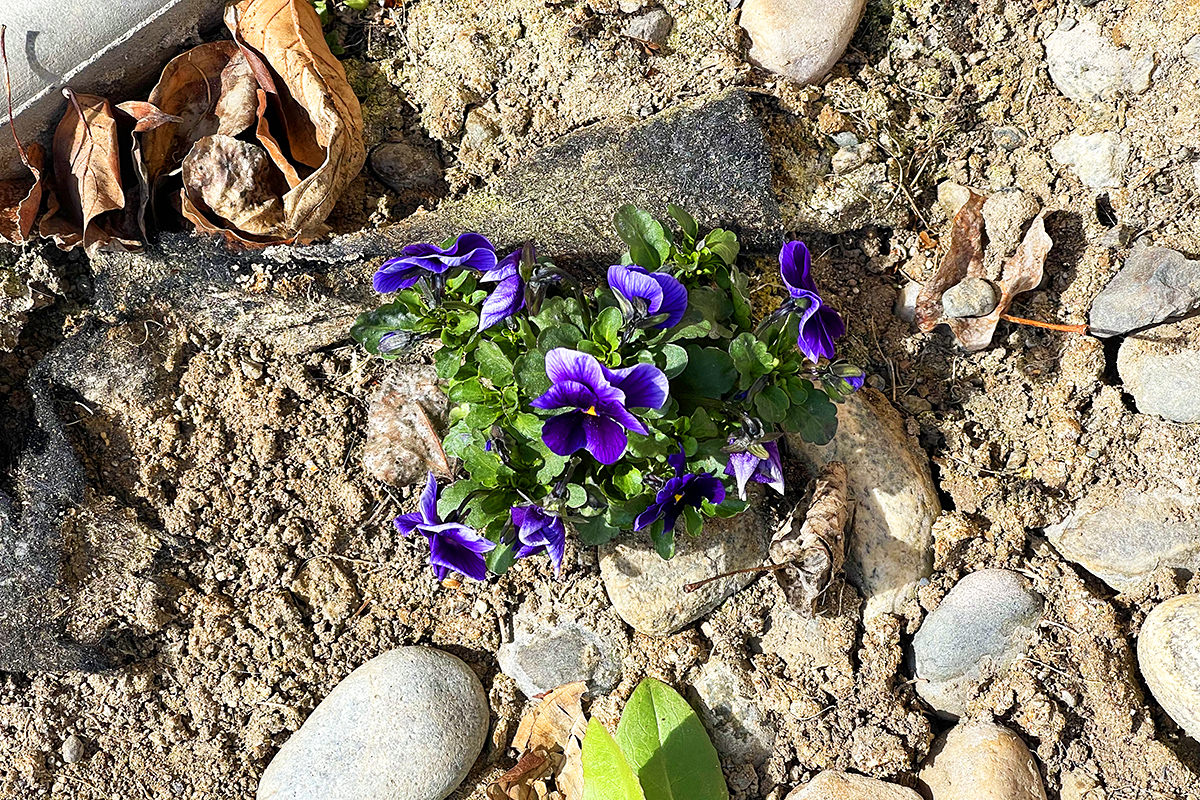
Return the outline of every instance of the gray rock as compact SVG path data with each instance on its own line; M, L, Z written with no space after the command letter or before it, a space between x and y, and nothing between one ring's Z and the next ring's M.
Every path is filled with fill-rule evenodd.
M748 55L752 61L766 69L803 83L816 83L832 69L851 41L864 12L865 0L835 0L829 3L818 0L744 0L738 23L746 30L752 43Z
M1131 252L1120 270L1093 301L1089 316L1090 332L1101 337L1121 335L1185 315L1200 307L1200 260L1190 260L1174 250L1158 247L1138 247Z
M659 45L665 44L674 25L674 19L670 14L660 7L653 7L626 20L623 29L624 34L632 38L653 43Z
M932 572L932 524L942 509L930 474L928 457L907 435L902 417L879 391L864 388L838 407L838 432L829 444L822 446L806 443L797 436L788 437L792 449L816 468L830 461L839 460L847 465L849 490L857 505L847 545L846 577L865 595L865 619L884 613L901 613L908 601L914 598L918 583Z
M850 773L834 771L824 771L815 776L811 781L788 794L785 800L920 800L920 796L911 789L864 776Z
M692 685L699 700L698 713L709 732L718 751L725 756L724 763L747 762L758 766L773 753L778 727L758 704L758 693L745 671L719 659L712 659L705 663Z
M1071 167L1084 185L1093 189L1114 188L1122 185L1124 173L1130 157L1130 144L1114 131L1085 135L1074 133L1061 140L1050 149L1055 160Z
M354 317L379 301L369 282L375 265L411 242L439 241L467 230L482 232L502 248L533 238L562 265L584 269L604 267L625 248L610 224L615 210L628 202L661 214L666 197L690 211L705 225L735 229L748 252L777 249L783 225L774 192L771 155L761 122L745 91L733 90L684 103L634 124L625 119L597 124L570 134L493 178L486 187L379 231L361 231L317 245L278 247L248 253L234 253L213 238L168 235L140 254L100 253L95 260L95 309L105 320L183 317L196 328L219 331L224 337L262 339L280 354L304 352L342 340ZM293 291L295 276L304 275L305 291Z
M381 182L401 195L412 194L430 198L444 195L446 191L443 166L431 147L422 147L406 142L385 142L371 151L368 162L369 169Z
M985 279L974 277L966 277L962 281L946 290L941 298L944 316L955 318L981 317L991 313L997 305L997 294L993 285Z
M1048 539L1064 557L1078 564L1116 590L1123 592L1133 589L1145 578L1162 566L1191 573L1200 572L1200 499L1174 491L1158 490L1145 491L1129 489L1118 491L1099 489L1086 496L1065 520L1045 529Z
M1026 652L1042 615L1042 600L1019 574L1007 570L986 569L966 575L948 593L937 608L930 612L914 636L913 645L917 693L936 710L954 718L965 713L968 702L984 682L1002 675L1012 663Z
M993 129L992 136L993 142L1004 150L1010 152L1019 148L1026 140L1027 136L1017 128L1010 126L1003 126Z
M989 195L984 204L982 214L988 239L988 249L998 256L1005 256L1015 251L1021 239L1025 224L1039 212L1039 205L1034 199L1020 189L1007 189Z
M513 638L499 648L497 656L501 671L515 680L520 690L529 698L570 682L585 681L592 693L607 693L617 685L621 676L621 665L626 648L626 643L575 620L554 618L528 612L523 609L513 618Z
M668 561L657 554L648 535L643 533L622 536L600 547L600 568L605 587L616 611L635 630L653 636L666 636L702 617L749 583L753 575L730 576L689 593L682 592L683 585L734 570L762 565L767 555L772 532L752 501L748 511L733 518L707 520L699 537L678 536L675 556Z
M61 755L65 763L72 764L82 761L86 754L86 748L82 740L76 734L70 734L64 741L61 747Z
M1138 94L1147 90L1154 63L1152 55L1148 54L1135 60L1129 51L1117 48L1095 22L1089 20L1067 27L1061 27L1045 39L1046 56L1050 75L1058 89L1067 97L1080 102L1097 102L1110 100L1122 92Z
M1187 40L1182 47L1181 52L1184 58L1190 62L1193 66L1200 67L1200 33Z
M1117 366L1125 390L1133 396L1139 413L1157 415L1174 422L1200 422L1200 318L1193 317L1174 323L1156 326L1125 338L1118 351Z
M198 40L197 30L218 25L224 5L223 0L129 0L100 4L85 0L24 0L5 4L4 19L8 29L8 52L17 130L25 144L40 139L47 142L67 104L59 87L113 97L115 101L135 98L132 93L154 83L161 68L188 39ZM25 177L28 173L19 161L5 114L0 123L0 178Z
M893 312L899 319L910 324L915 321L916 305L917 298L922 288L921 284L915 281L909 280L898 292L896 301L894 305Z
M1147 615L1138 638L1137 653L1139 667L1154 697L1175 722L1193 739L1200 741L1200 594L1187 594L1174 597L1158 605Z
M1122 249L1128 247L1133 240L1133 236L1137 231L1134 227L1125 223L1119 222L1106 231L1100 241L1101 246L1110 249ZM1094 330L1093 328L1092 332L1102 336L1107 334Z
M489 721L488 700L475 673L459 659L446 652L424 647L400 647L373 658L345 677L314 710L269 763L258 785L257 800L296 800L319 797L335 797L341 800L441 800L451 794L467 775L486 741Z

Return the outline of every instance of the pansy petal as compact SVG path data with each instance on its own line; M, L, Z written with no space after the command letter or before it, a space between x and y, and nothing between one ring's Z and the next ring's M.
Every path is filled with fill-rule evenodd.
M583 426L586 438L586 445L588 450L601 464L612 464L619 460L625 451L628 441L624 429L616 422L608 418L596 416L585 416Z
M715 476L709 473L705 473L698 476L697 482L699 486L699 490L702 496L714 505L719 505L725 500L726 492L723 482Z
M656 501L652 503L635 518L634 523L634 530L640 531L651 525L663 516L663 508L662 503Z
M543 441L551 451L561 456L567 456L587 446L588 442L583 423L583 419L595 419L579 412L572 411L550 418L544 423L542 434Z
M576 381L567 380L552 385L548 391L531 401L530 405L535 408L550 410L560 408L569 408L585 410L595 406L601 402L589 387Z
M392 259L380 267L373 277L373 288L377 293L385 294L410 287L419 281L425 272L419 268L414 268L406 263L402 263L397 259Z
M436 538L450 539L455 541L465 548L473 552L482 553L488 552L496 547L496 543L483 536L471 527L458 523L439 523L441 524L421 526L424 533Z
M439 523L440 519L437 512L437 497L438 489L435 474L430 470L427 479L427 484L420 499L420 509L425 523Z
M524 290L520 277L514 273L511 277L503 279L481 306L478 330L483 331L497 324L518 311L525 305Z
M478 279L481 282L496 282L518 274L519 264L521 254L521 250L517 250L507 256L503 260L498 261L495 267L488 271Z
M641 298L646 301L648 310L651 315L657 313L662 305L664 296L662 287L650 275L639 269L635 269L624 265L614 265L609 267L607 274L607 281L610 288L619 293L627 299Z
M746 496L745 488L750 478L754 475L761 461L758 457L747 451L731 453L725 468L725 474L733 476L737 485L740 498L744 500Z
M654 365L642 363L622 369L612 370L604 368L605 375L611 384L622 392L624 397L624 405L628 408L646 408L659 409L665 404L668 394L668 380L664 373Z
M608 402L598 406L598 410L604 415L612 419L626 429L644 435L648 434L648 430L642 422L619 403L615 402Z
M811 258L809 250L803 242L797 241L790 241L784 245L780 252L779 258L782 278L789 291L795 296L797 291L817 292L817 288L811 278Z
M649 276L658 283L663 292L663 300L656 313L668 313L668 318L657 327L665 329L674 327L681 321L687 309L688 297L687 291L680 281L665 273L653 273Z
M607 383L601 366L595 357L585 353L567 348L554 348L547 353L545 360L547 376L553 384L563 381L575 381L586 385L594 390Z
M402 536L410 536L424 521L420 513L414 512L397 516L393 521L394 526Z
M478 581L484 581L487 576L486 561L480 553L467 547L460 541L451 537L435 537L430 543L430 563L435 567L441 567L459 572L468 577Z

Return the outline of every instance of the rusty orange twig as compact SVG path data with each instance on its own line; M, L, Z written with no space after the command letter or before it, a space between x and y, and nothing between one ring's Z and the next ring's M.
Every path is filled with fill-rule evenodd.
M1051 323L1017 317L1006 314L1001 314L1000 318L1009 322L1062 332L1086 334L1089 329L1087 324L1067 324Z

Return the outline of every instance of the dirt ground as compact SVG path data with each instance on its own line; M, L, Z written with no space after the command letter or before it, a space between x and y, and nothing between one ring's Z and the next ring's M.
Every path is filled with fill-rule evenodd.
M1019 186L1047 208L1052 247L1042 288L1019 298L1011 313L1056 322L1080 322L1123 255L1100 244L1110 213L1155 243L1200 256L1196 166L1200 159L1200 70L1180 56L1180 46L1198 31L1196 0L1102 0L1094 6L1022 0L871 2L851 48L823 87L797 87L747 65L735 15L722 0L665 5L677 21L667 44L656 51L621 34L623 21L641 0L418 0L364 15L347 12L336 26L373 140L413 141L442 159L449 196L461 194L510 161L589 122L625 115L644 116L716 89L741 84L766 97L785 223L814 250L817 281L849 322L844 355L866 366L870 382L892 399L931 458L946 514L935 525L935 570L919 601L932 609L961 575L989 566L1020 570L1046 599L1046 618L1028 655L973 708L1016 730L1035 753L1052 800L1069 774L1093 778L1111 800L1200 799L1200 749L1150 700L1133 661L1132 644L1147 611L1167 595L1200 590L1200 576L1185 587L1166 569L1135 595L1120 595L1055 553L1041 534L1093 486L1121 485L1200 492L1200 429L1137 414L1116 377L1114 349L1090 337L1001 324L992 349L966 355L943 328L923 335L892 313L901 287L932 275L939 240L949 228L934 186L947 178L987 192ZM490 694L494 724L484 758L454 798L481 800L487 781L511 765L506 748L524 702L513 681L499 673L494 659L515 609L531 599L583 615L607 605L594 551L569 546L563 581L527 561L492 583L443 590L425 565L424 543L402 539L389 523L413 499L370 478L361 466L367 399L387 368L349 344L296 358L183 330L139 325L114 329L113 339L155 354L149 403L115 393L108 404L63 409L94 488L73 520L86 561L86 530L102 525L129 544L121 563L72 565L98 576L87 585L87 607L70 622L85 640L120 628L131 665L103 674L0 674L0 798L250 797L269 757L338 681L366 659L402 644L429 643L459 655L476 669ZM709 658L725 658L755 687L762 710L781 732L763 765L725 764L734 797L777 799L824 767L847 768L909 785L943 723L922 709L904 653L918 618L882 620L863 630L856 591L845 586L837 611L820 622L826 650L798 652L788 641L775 582L760 578L701 623L660 641L630 632L620 685L591 710L609 720L645 674L686 685ZM1156 55L1150 89L1101 108L1084 107L1060 95L1048 76L1042 42L1066 16L1095 20L1135 52ZM14 350L0 353L3 382L16 386L37 357L78 324L88 267L79 257L50 256L57 304L34 311ZM1124 186L1101 199L1050 157L1050 147L1069 132L1113 129L1133 143ZM401 198L368 173L349 190L333 220L341 231L384 224L438 198ZM846 129L873 143L883 187L814 168L804 154ZM85 742L87 758L65 765L59 748L72 732ZM756 300L776 292L769 259L757 264ZM842 205L820 220L810 212L815 193ZM1018 131L1016 148L999 147L993 131L1002 126Z

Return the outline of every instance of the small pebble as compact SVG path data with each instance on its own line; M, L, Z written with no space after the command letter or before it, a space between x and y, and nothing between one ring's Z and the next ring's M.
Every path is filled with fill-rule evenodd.
M1174 597L1158 605L1147 615L1138 638L1137 653L1139 667L1154 697L1173 720L1193 739L1200 741L1200 594L1187 594Z
M840 58L851 40L863 15L866 0L745 0L740 14L739 23L749 36L751 43L749 54L751 61L770 71L784 75L801 83L813 83L823 78Z
M992 137L995 144L1004 150L1010 152L1016 150L1024 143L1026 136L1017 128L1010 126L1003 126L994 129L992 133Z
M920 796L910 789L860 775L829 770L818 774L808 783L792 791L784 800L920 800Z
M981 317L991 313L997 305L996 291L992 284L982 278L968 277L945 291L942 297L943 312L947 317L956 318Z
M72 764L80 762L85 756L86 749L83 741L76 734L72 734L64 740L61 749L61 754L65 763Z
M660 46L666 43L674 24L674 18L662 8L655 7L628 19L625 23L623 31L626 36L643 41L647 41Z

